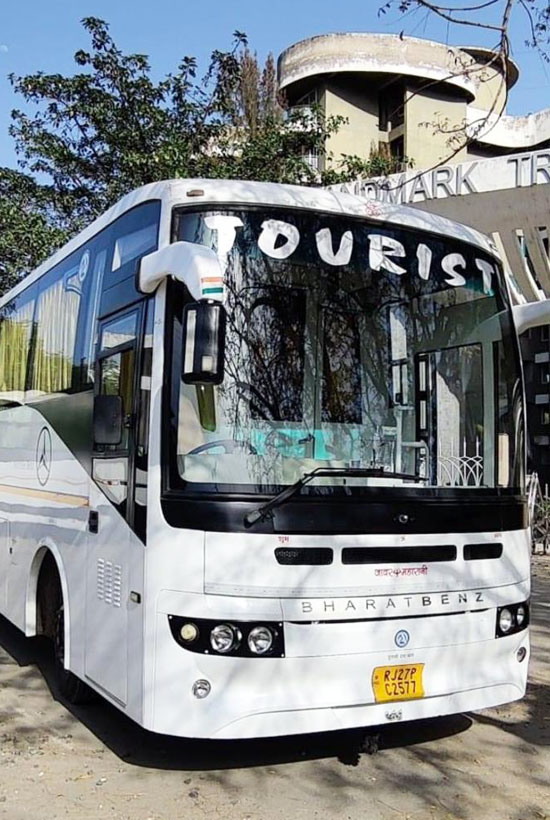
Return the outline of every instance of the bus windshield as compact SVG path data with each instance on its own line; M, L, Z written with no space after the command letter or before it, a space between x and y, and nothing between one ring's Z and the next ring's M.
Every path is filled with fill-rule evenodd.
M177 484L199 492L269 492L293 483L309 471L322 467L371 468L374 475L319 478L322 485L353 487L522 488L522 423L520 366L502 273L497 261L478 247L411 228L309 211L265 207L176 212L176 238L206 245L216 250L224 272L224 283L212 282L211 294L223 298L227 319L224 381L219 387L184 385L181 379L183 307L192 298L183 284L172 282L168 302L172 357L169 457Z

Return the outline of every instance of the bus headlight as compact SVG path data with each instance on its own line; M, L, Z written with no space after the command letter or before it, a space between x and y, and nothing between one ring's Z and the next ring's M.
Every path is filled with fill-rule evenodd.
M258 655L262 655L267 653L272 649L274 636L271 630L265 626L257 626L251 630L248 636L248 646L251 652Z
M529 602L525 601L520 603L497 608L496 613L496 637L499 638L512 635L526 629L529 623Z
M172 636L179 646L189 652L213 656L252 658L285 658L285 638L284 623L277 621L248 621L234 620L230 617L228 621L190 617L168 614L167 619Z
M213 650L222 654L228 653L235 649L240 645L242 635L236 628L229 624L218 624L211 630L210 637L210 643Z
M512 628L514 624L514 620L511 611L507 608L503 608L500 612L498 620L498 628L503 634L507 634Z

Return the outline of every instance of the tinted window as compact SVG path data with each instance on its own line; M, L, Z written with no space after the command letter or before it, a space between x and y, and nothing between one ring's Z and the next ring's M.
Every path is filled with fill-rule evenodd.
M47 277L39 293L35 317L36 328L31 383L31 389L40 393L51 393L70 390L72 383L78 317L82 292L81 270L77 262L64 273L62 269L58 274L59 278L53 279ZM80 255L84 262L82 269L86 275L89 256L87 251Z
M22 401L26 386L28 361L32 337L33 317L36 290L34 286L28 288L11 302L3 307L0 314L0 400L13 401Z
M135 278L140 258L157 248L160 213L160 202L154 201L142 204L125 214L113 223L110 230L111 253L107 271L104 276L99 315L105 317L143 297L136 289Z

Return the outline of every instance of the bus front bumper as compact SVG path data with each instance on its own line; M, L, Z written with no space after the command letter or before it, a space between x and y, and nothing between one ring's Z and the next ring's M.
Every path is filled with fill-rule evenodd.
M180 647L172 637L164 613L158 613L154 680L145 728L161 733L187 737L229 739L265 737L318 732L386 724L477 710L517 700L525 694L529 653L528 629L500 639L494 637L495 609L457 614L441 618L393 619L389 621L305 624L285 624L286 656L278 658L249 658L196 654ZM373 685L374 668L423 663L423 697L377 703ZM208 682L211 691L202 700L193 695L193 684L199 680ZM411 639L406 648L396 649L394 637L401 630L407 630Z

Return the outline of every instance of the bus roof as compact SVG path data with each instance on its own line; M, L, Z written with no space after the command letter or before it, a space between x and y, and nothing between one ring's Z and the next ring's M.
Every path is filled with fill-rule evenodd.
M316 210L336 214L367 218L382 223L389 223L458 239L477 246L484 251L498 258L496 247L487 236L467 226L438 215L400 204L381 203L331 189L263 182L216 179L177 179L155 182L141 187L127 194L18 283L0 299L0 307L10 299L88 241L117 218L138 205L149 200L161 200L165 216L176 206L193 208L206 203L232 205L263 205ZM169 242L170 224L165 218L160 230L160 242Z

